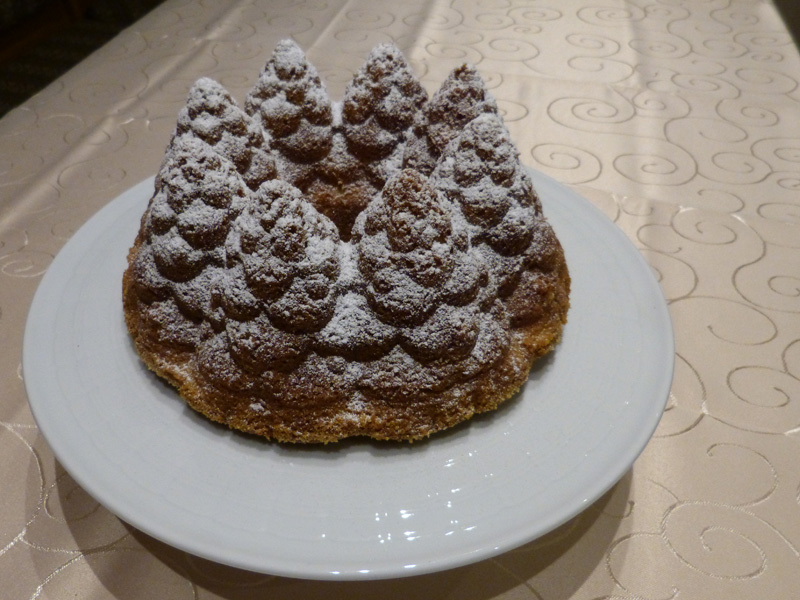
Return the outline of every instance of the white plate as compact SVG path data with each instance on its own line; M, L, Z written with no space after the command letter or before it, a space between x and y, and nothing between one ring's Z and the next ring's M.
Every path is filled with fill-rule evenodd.
M572 277L571 309L561 345L535 368L521 395L498 410L414 445L355 440L323 447L283 446L229 431L198 416L140 363L125 329L121 307L121 278L128 253L153 186L152 179L140 183L103 208L63 247L44 277L32 303L24 339L24 374L31 407L38 425L61 464L86 491L126 522L172 545L208 559L254 571L316 579L374 579L426 573L479 561L533 540L581 512L621 478L645 446L662 414L672 380L673 346L671 324L661 291L647 264L622 232L586 200L541 174L531 172L547 214L564 247Z

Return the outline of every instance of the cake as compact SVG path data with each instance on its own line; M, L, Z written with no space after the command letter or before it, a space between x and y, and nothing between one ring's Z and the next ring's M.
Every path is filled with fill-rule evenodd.
M411 442L496 408L522 388L535 361L555 348L567 319L570 281L564 255L492 97L475 68L466 64L454 70L430 99L396 46L377 45L347 87L342 102L332 102L317 72L294 42L280 41L241 107L221 85L206 77L195 82L180 113L122 278L125 321L139 356L147 366L173 386L190 406L215 422L281 442L331 442L354 436Z

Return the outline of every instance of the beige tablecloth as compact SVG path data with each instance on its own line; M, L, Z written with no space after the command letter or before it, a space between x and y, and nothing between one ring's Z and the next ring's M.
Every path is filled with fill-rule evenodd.
M508 0L297 0L219 2L170 0L0 122L0 598L386 598L645 599L794 598L800 588L800 129L800 57L772 3L758 0L578 0L567 2ZM623 228L653 267L668 302L676 337L675 377L666 412L651 442L623 479L601 500L553 533L495 558L441 573L388 581L313 582L245 572L187 555L129 527L90 498L57 463L30 414L20 365L25 318L37 284L60 248L94 212L157 169L189 86L202 75L218 79L240 102L279 39L291 37L303 47L336 98L375 43L395 41L431 94L450 70L466 60L476 65L496 98L525 163L575 188Z

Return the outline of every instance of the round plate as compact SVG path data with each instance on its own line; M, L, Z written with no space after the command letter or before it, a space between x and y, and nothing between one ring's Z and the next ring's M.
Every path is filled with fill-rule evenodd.
M30 310L24 342L24 377L35 420L61 464L88 493L126 522L178 548L215 561L258 572L317 579L371 579L413 575L459 566L493 556L535 539L579 513L620 479L643 449L661 417L671 384L674 353L671 325L663 296L647 264L625 235L589 202L543 175L531 172L546 213L565 249L572 280L571 307L562 342L551 355L537 363L521 393L497 410L415 444L384 443L358 439L325 446L281 445L233 432L193 413L175 393L140 362L125 328L121 304L121 279L128 253L154 185L149 178L111 202L80 229L59 253L40 284Z

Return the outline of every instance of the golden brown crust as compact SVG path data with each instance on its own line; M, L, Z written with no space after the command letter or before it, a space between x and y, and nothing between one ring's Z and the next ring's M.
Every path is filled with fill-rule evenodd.
M284 442L333 442L353 435L411 442L498 407L524 385L533 362L556 347L567 319L570 281L564 255L491 99L474 70L459 69L427 105L396 48L377 48L350 86L341 110L321 95L318 77L295 45L282 42L241 111L219 84L202 79L192 91L167 154L123 275L123 306L127 327L143 363L175 387L193 409L232 428ZM297 161L309 139L326 140L307 162ZM422 157L413 142L425 135L427 123L436 134ZM311 98L310 104L273 106L284 98ZM285 111L287 126L269 110ZM394 88L400 101L386 108Z
M516 393L527 380L530 369L536 360L552 351L560 340L561 332L567 319L570 281L565 262L560 267L548 294L549 301L541 308L549 317L517 330L508 352L499 363L472 380L439 393L421 395L406 403L390 403L379 397L371 397L355 420L345 398L322 406L296 408L276 403L268 413L256 413L249 407L259 399L243 394L223 393L206 383L194 364L191 353L159 344L157 328L141 319L140 303L134 290L130 267L125 273L123 280L123 293L126 324L142 359L148 367L175 387L190 406L210 419L235 429L283 442L329 443L353 436L366 436L381 440L413 440L420 439L469 419L476 414L493 410ZM135 256L138 245L131 249L130 257Z

